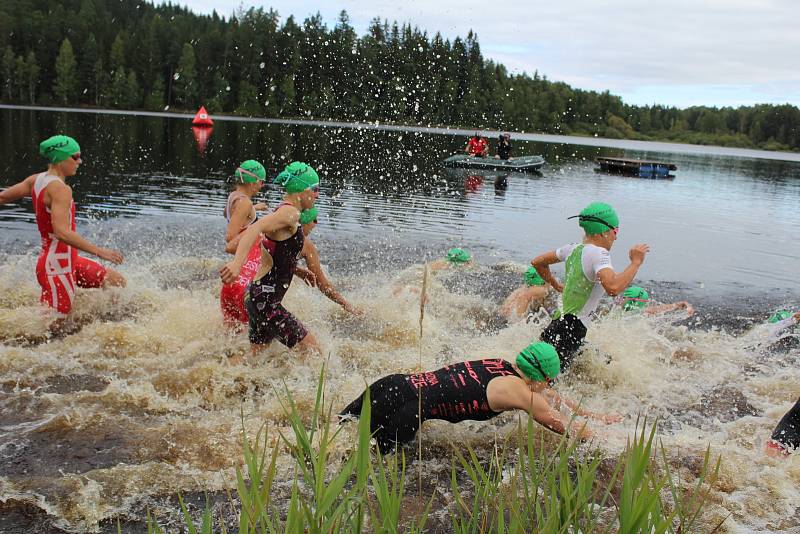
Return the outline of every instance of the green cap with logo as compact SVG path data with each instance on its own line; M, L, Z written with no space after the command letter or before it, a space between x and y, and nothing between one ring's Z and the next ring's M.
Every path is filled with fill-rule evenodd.
M578 216L569 217L569 219L575 218L579 218L579 224L584 230L587 235L594 235L606 232L615 229L619 227L619 219L617 214L613 207L606 203L600 202L593 202L583 209Z
M629 286L623 293L623 300L624 298L623 309L626 311L641 309L647 306L649 299L649 295L647 291L638 286Z
M776 312L768 318L768 323L776 323L788 318L793 314L789 311L784 309L785 310L780 310Z
M246 184L254 183L266 180L266 171L263 165L259 162L255 160L248 160L241 163L237 168L235 172L235 178L237 183Z
M560 358L555 348L551 344L544 342L538 342L528 346L520 352L516 359L516 365L525 376L534 381L544 381L547 379L554 379L560 372Z
M273 182L282 186L286 193L299 193L319 185L320 180L316 171L306 163L295 161L285 167L283 171L277 175Z
M470 253L464 249L458 248L451 248L447 253L446 258L448 262L456 264L465 263L470 261L471 257Z
M55 135L41 142L39 146L39 154L44 157L52 164L56 164L61 162L73 155L81 151L80 147L76 140L66 135Z
M524 275L524 279L527 286L540 286L545 285L545 281L539 274L533 266L527 269Z

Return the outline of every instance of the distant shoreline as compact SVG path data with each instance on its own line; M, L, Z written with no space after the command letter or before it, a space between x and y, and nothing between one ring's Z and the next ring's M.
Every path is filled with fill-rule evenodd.
M649 152L684 154L697 154L796 162L800 162L800 153L707 145L680 143L665 141L646 141L627 139L614 139L597 137L513 132L513 139L558 144L567 144ZM488 130L472 128L410 125L374 122L354 122L299 119L286 119L259 117L249 117L221 114L211 117L216 121L227 122L243 122L335 128L345 128L361 130L406 131L442 135L471 135L477 131L486 136L497 136L504 130ZM187 112L162 112L135 110L53 107L43 106L0 104L0 109L98 114L186 119L191 119L195 113Z

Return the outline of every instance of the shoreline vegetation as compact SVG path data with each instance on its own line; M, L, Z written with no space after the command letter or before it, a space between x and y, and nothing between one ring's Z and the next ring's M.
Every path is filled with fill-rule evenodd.
M331 408L325 406L323 392L324 368L318 383L313 413L301 415L288 389L283 402L290 432L271 436L266 425L251 439L242 433L243 462L237 470L236 496L229 495L229 504L216 512L207 502L204 509L190 511L179 495L184 525L188 532L405 532L447 529L458 533L485 532L683 533L699 531L718 532L727 517L710 516L705 508L719 473L720 461L712 462L710 447L694 469L693 480L681 480L676 461L656 438L656 424L648 425L647 420L637 420L636 429L619 458L606 459L597 451L580 451L577 442L537 428L529 417L515 434L495 442L486 455L454 445L450 459L450 487L446 490L424 490L418 467L403 451L383 457L370 443L370 403L368 389L352 447L344 455L333 446L341 429L331 423ZM274 485L279 481L276 464L280 448L288 451L294 462L294 477L288 495L279 496ZM155 534L165 533L155 516L147 514L147 532ZM444 509L448 512L435 519L430 512Z
M104 1L100 0L7 0L0 8L0 103L75 107L79 106L156 111L194 111L202 104L214 114L396 124L440 124L455 128L505 130L605 138L673 142L778 151L800 151L800 109L791 105L760 105L722 108L699 106L682 109L660 105L632 107L611 93L581 90L538 74L510 74L504 66L483 57L475 33L449 40L414 27L374 18L366 35L358 37L344 10L331 30L317 13L300 23L291 16L282 21L277 11L242 7L227 19L215 13L201 16L174 4L155 5L141 0Z

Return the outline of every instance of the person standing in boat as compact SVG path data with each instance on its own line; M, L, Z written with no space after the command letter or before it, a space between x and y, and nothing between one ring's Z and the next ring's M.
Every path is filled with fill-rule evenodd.
M465 150L468 155L483 158L488 157L488 152L489 148L487 140L479 135L476 131L475 134L468 142Z
M249 338L254 356L276 339L289 348L297 347L304 352L322 353L318 341L281 303L291 284L304 243L304 236L300 222L301 212L313 209L319 190L319 177L313 168L303 162L292 162L275 178L274 183L280 184L285 192L283 200L271 213L262 217L248 227L241 235L234 259L220 269L220 276L225 284L233 283L239 275L253 245L260 241L261 251L260 266L245 295L245 304L249 319Z
M42 240L42 247L36 267L36 276L41 289L40 301L55 311L58 319L50 325L50 330L56 332L62 329L66 316L71 312L76 288L105 288L109 286L125 287L126 281L123 275L92 260L78 255L79 250L116 264L123 263L123 254L116 250L96 246L76 232L75 209L72 188L66 184L66 179L75 175L82 161L80 145L72 138L64 135L57 135L40 142L39 152L49 163L46 171L30 176L23 181L0 192L0 204L14 202L24 197L32 197L36 221Z
M259 211L266 211L267 205L263 203L253 204L252 199L261 189L266 176L266 170L260 162L253 160L247 160L239 165L234 173L235 187L228 197L223 213L228 223L225 236L226 244L225 252L235 254L242 232L257 220ZM232 284L223 284L220 294L220 302L224 321L227 327L237 328L248 322L248 315L244 305L244 296L246 288L260 266L260 243L255 243L251 248L240 273Z
M539 340L555 345L564 368L568 368L584 340L594 312L604 294L615 296L622 293L632 282L649 251L649 245L637 244L629 250L630 263L623 272L616 273L611 265L610 250L617 238L619 227L619 219L614 209L606 203L596 202L590 204L576 216L585 233L584 242L569 244L538 256L530 262L541 277L557 291L562 293L562 308L556 312L554 319L541 335ZM565 280L562 285L550 272L550 265L565 262Z
M512 145L510 139L511 137L509 133L504 133L499 136L498 144L497 149L497 154L494 159L509 160L514 159L511 157Z

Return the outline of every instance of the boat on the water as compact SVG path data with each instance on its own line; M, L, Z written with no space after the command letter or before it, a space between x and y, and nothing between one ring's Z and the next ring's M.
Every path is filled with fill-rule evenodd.
M646 160L604 157L597 157L596 161L602 172L631 175L638 176L644 178L675 178L670 172L677 170L677 166L669 162Z
M521 156L506 160L491 158L485 158L473 156L465 154L458 154L447 158L443 161L443 165L447 167L458 167L482 169L517 171L535 171L541 168L545 164L545 160L540 156L536 155L532 156Z

